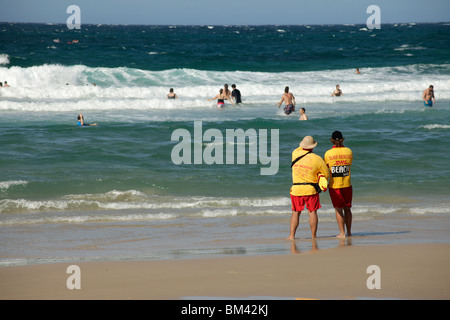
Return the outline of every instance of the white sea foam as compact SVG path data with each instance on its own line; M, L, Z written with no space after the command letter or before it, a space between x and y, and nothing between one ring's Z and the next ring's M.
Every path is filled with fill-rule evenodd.
M105 193L95 194L83 194L67 195L59 199L45 200L7 199L0 200L0 213L14 213L48 211L69 210L78 210L82 211L89 210L134 210L138 209L147 210L170 210L208 208L218 209L241 208L255 208L284 206L289 205L289 199L284 197L262 198L226 198L204 197L191 197L187 198L183 197L176 198L150 195L135 190L121 191L113 190Z
M0 72L12 87L1 91L0 110L9 110L37 112L74 112L78 110L169 110L214 108L216 103L206 100L214 97L225 83L236 83L243 96L244 103L248 105L272 105L279 100L285 86L288 85L300 104L318 103L329 104L337 101L330 96L336 84L340 84L344 94L338 102L370 102L421 101L422 90L432 83L440 101L450 99L450 79L447 75L450 71L450 65L411 65L407 66L361 69L361 74L356 75L353 69L299 72L248 72L244 71L222 72L187 69L174 69L162 71L153 71L128 68L92 68L80 65L74 66L44 65L25 68L17 67L0 67ZM166 96L170 88L174 88L179 100L168 100ZM431 79L428 70L438 68L441 72L436 72Z
M9 56L6 54L0 54L0 65L6 65L10 63Z
M284 216L289 215L290 207L290 199L286 197L273 197L259 198L235 197L231 198L223 197L170 197L151 195L135 190L121 191L113 190L109 192L97 194L85 194L67 195L59 199L45 200L8 199L0 200L0 225L34 224L39 223L80 223L102 221L152 221L186 217L195 218L208 218L242 216ZM389 215L412 215L445 214L449 213L450 209L447 204L426 204L422 206L402 204L393 205L386 203L373 204L355 203L353 208L354 220L360 220L375 219L380 216ZM323 218L330 219L334 218L334 208L324 199L320 213Z
M238 212L237 211L236 209L221 209L217 210L203 210L200 215L203 217L217 217L232 216L236 216Z
M51 215L39 218L29 217L16 217L0 221L0 225L17 225L40 224L50 224L73 223L81 223L104 222L143 221L167 220L176 217L172 214L160 213L155 214L151 213L144 213L140 214L129 214L117 215L107 214L73 215L65 214L54 216Z
M24 186L28 184L28 181L20 180L14 180L10 181L0 181L0 191L5 191L11 187L13 186L17 186L19 185Z
M450 125L434 124L427 124L429 125L424 125L420 126L420 128L429 129L429 130L436 129L450 129Z
M398 48L394 49L394 51L398 51L413 50L424 50L427 48L420 46L415 47L411 47L407 44L403 44L405 45L402 45Z

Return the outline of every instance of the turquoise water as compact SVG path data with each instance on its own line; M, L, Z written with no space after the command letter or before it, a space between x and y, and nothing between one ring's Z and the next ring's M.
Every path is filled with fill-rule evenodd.
M171 26L86 26L81 31L67 30L64 25L0 24L0 81L7 81L12 87L0 89L0 223L1 259L4 264L69 259L106 259L183 257L201 254L278 253L292 250L284 240L287 234L290 213L291 153L305 135L312 135L319 142L314 152L321 156L331 147L329 136L337 129L344 134L346 146L353 150L352 182L354 189L354 231L361 243L420 240L448 241L449 188L448 149L444 146L450 135L450 26L446 24L399 24L372 31L361 25L335 26ZM170 139L177 128L190 131L194 151L194 121L202 121L202 134L211 129L221 133L223 140L203 141L200 145L202 151L209 146L228 147L225 138L227 130L255 130L258 140L265 129L272 144L275 131L280 135L275 175L261 175L261 168L268 167L259 158L256 164L249 163L248 157L252 142L245 142L246 161L220 164L175 164L171 155L178 142ZM337 227L328 193L323 193L320 212L322 247L333 246ZM224 83L236 83L242 94L244 103L236 107L227 103L223 110L206 100L215 96ZM287 84L296 98L298 107L305 107L310 120L298 121L299 113L287 116L276 105ZM432 108L422 107L422 90L434 84L437 102ZM83 113L87 122L98 123L95 127L76 127L76 115ZM336 84L340 84L344 97L329 97ZM172 86L179 97L171 102L165 97ZM418 227L408 220L420 219L420 228L434 232L411 232ZM299 237L308 238L309 230L305 227ZM299 246L310 246L300 240ZM75 38L80 42L67 44ZM357 66L362 74L354 73Z

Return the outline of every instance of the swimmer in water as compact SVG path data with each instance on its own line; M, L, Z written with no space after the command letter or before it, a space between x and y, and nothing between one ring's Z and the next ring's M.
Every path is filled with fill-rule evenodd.
M429 88L425 89L423 93L423 97L424 105L427 107L432 107L435 102L434 90L434 86L430 84Z
M339 85L336 85L336 88L331 95L332 96L343 96L343 94L342 90L341 90Z
M224 100L226 100L230 101L230 102L233 106L234 104L230 98L225 94L223 89L220 89L219 94L214 97L215 98L209 99L207 100L210 101L218 99L217 105L217 107L222 108L224 105Z
M305 112L305 108L301 108L299 112L300 113L300 117L299 120L308 120L308 117Z
M235 84L232 84L232 96L234 99L236 104L242 103L241 95L240 90L237 89Z
M84 116L81 114L79 114L77 118L78 122L77 123L78 126L95 126L98 124L96 123L92 124L88 124L84 122Z
M224 93L227 97L231 99L231 92L228 87L228 84L224 84Z
M175 95L174 90L175 89L171 88L170 87L169 94L167 94L167 98L170 99L176 99L178 98L176 94Z
M289 92L289 88L290 87L286 86L280 102L274 105L278 105L279 108L284 101L285 105L284 111L286 115L288 115L295 111L295 98L293 94Z

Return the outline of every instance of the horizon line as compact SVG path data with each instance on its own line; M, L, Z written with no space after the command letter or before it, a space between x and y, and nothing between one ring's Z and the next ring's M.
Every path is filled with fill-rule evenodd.
M366 25L366 23L323 23L301 24L275 24L271 23L265 24L166 24L161 24L153 23L155 24L128 23L91 23L83 23L80 25L92 25L97 26L101 25L118 26L203 26L226 27L256 26L351 26ZM24 22L0 21L0 24L33 24L56 25L66 25L66 22ZM417 22L412 21L408 22L389 22L381 23L381 25L408 24L437 24L450 23L450 21L428 22Z

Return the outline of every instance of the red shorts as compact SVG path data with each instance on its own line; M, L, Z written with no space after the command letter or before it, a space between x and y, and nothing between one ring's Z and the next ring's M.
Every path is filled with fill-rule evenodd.
M352 186L348 187L342 188L337 189L329 188L329 192L332 203L335 208L342 208L346 207L351 208L352 204Z
M306 208L310 211L314 211L320 208L321 208L319 195L317 192L317 194L305 196L295 196L291 194L292 211L301 212L304 208L306 204Z

